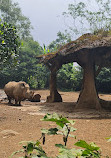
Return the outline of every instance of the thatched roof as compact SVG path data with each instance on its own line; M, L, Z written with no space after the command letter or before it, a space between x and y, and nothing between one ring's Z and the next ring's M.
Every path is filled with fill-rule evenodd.
M47 54L37 57L38 58L41 60L39 61L49 66L52 65L54 66L55 65L58 63L59 67L63 64L65 64L71 62L79 62L81 57L84 57L80 55L83 54L87 52L87 53L91 53L93 54L92 58L94 59L96 64L102 64L104 63L104 65L110 63L111 63L111 35L106 34L108 35L107 36L102 34L102 35L100 34L96 35L88 33L83 35L76 40L66 44L66 45L63 46L56 52L51 53ZM104 61L103 62L103 58L104 56L106 60ZM104 62L106 61L107 59L107 62ZM101 59L102 59L102 60L98 60Z

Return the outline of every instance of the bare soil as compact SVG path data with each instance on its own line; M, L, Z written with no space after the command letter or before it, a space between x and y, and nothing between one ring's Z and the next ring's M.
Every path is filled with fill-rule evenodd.
M101 158L105 158L108 154L110 158L111 156L111 143L106 140L105 138L111 136L111 112L109 111L101 110L103 111L89 110L74 110L75 103L77 100L79 93L71 92L60 92L60 95L61 93L63 99L63 103L50 103L50 104L45 102L46 98L49 94L49 90L42 90L36 91L37 93L41 95L41 102L35 102L23 101L21 106L8 105L8 100L4 99L2 99L6 97L3 91L4 90L0 90L0 158L7 158L15 151L21 149L22 145L18 142L25 141L31 141L31 140L35 141L41 137L41 128L50 128L55 126L55 124L51 122L44 122L39 120L47 113L53 113L55 112L62 115L75 120L75 124L74 127L78 129L77 130L74 134L77 138L75 139L69 138L67 146L68 148L72 148L74 147L74 143L81 139L86 140L89 144L90 142L94 142L101 148L102 154ZM59 149L54 146L55 143L63 143L62 140L62 136L47 136L46 138L46 142L43 148L48 154L48 156L52 156L53 157L58 154L58 150ZM107 100L111 100L111 95L105 94L99 94L100 98L103 99ZM16 157L15 155L14 158Z

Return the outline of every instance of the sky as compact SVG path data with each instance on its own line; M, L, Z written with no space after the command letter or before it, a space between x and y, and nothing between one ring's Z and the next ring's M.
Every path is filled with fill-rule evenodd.
M45 44L46 46L50 44L54 39L55 41L57 37L57 33L60 31L63 32L67 29L67 25L64 16L61 14L66 11L67 11L68 7L68 4L71 4L75 2L79 2L81 1L86 3L88 7L91 7L91 10L92 9L97 7L95 6L92 7L92 4L93 6L95 2L94 1L96 0L13 0L13 2L18 2L20 7L22 11L22 14L29 18L34 29L31 32L32 35L35 41L38 41L40 44L41 45Z
M14 0L14 2L18 2L23 14L24 15L29 18L34 29L32 30L32 34L33 38L41 44L43 44L47 45L57 38L57 34L59 31L64 32L64 31L66 28L64 20L64 18L62 15L63 12L67 10L68 6L69 3L73 3L75 1L73 0Z

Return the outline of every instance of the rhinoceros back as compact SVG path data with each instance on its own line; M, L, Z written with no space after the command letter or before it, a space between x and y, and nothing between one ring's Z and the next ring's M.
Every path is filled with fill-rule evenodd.
M30 87L29 86L26 82L22 81L17 82L13 81L8 83L7 83L4 88L4 90L6 94L8 97L9 103L11 103L11 99L15 99L15 103L16 105L19 101L19 105L20 105L22 100L28 99L32 97L34 93L33 91L30 91Z
M27 87L24 86L28 85L23 81L17 82L14 81L7 83L4 88L4 90L7 96L13 98L13 99L17 99L18 101L24 99L25 98L25 94L27 90Z

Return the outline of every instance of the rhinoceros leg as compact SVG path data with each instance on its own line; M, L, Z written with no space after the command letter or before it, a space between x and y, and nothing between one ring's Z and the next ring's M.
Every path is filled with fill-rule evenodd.
M21 106L21 101L19 101L19 106Z
M18 105L19 100L18 96L15 96L15 105Z
M11 104L11 97L8 96L8 100L9 100L8 104Z

